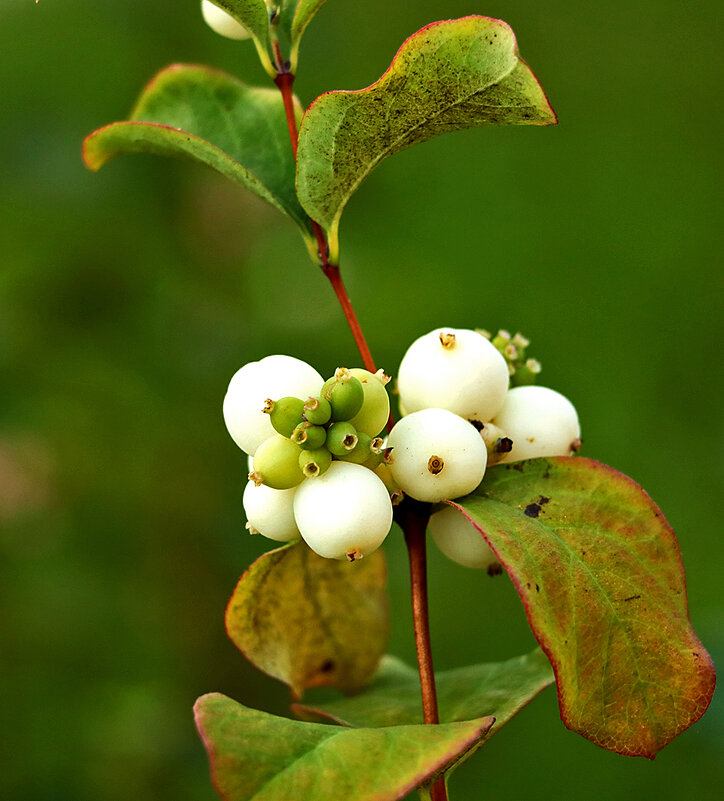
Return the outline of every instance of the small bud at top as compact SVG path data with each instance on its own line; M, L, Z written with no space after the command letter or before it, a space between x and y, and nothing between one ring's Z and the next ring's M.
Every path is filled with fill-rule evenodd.
M247 522L245 525L245 527L251 535L259 535L260 531L254 527L251 523Z
M441 344L443 348L447 349L451 349L455 347L456 338L455 334L451 332L441 331L439 335L439 339Z
M490 340L492 339L492 333L484 329L480 328L476 328L475 331L482 336L487 339Z
M337 381L348 381L353 377L347 367L339 367L335 370L334 377Z
M386 375L382 369L379 369L374 375L383 385L387 385L391 379L391 376Z
M512 339L512 344L521 349L524 349L530 345L530 341L519 332L517 332Z
M271 398L267 398L264 403L264 407L262 408L262 412L266 414L271 414L274 408L275 404Z
M513 361L517 359L519 355L519 351L514 344L510 343L505 347L504 352L504 356L509 360Z
M571 442L570 446L570 450L574 453L578 452L581 448L583 443L582 438L578 437Z
M535 359L531 359L526 360L525 366L531 373L536 374L540 373L542 368L541 363Z

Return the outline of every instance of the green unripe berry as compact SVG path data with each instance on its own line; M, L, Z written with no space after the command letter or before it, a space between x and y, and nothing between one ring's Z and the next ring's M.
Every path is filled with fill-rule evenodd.
M269 414L272 425L277 432L283 436L290 437L295 428L303 421L303 402L299 398L288 396L275 401L267 399L263 411Z
M363 432L357 432L358 440L357 444L352 451L338 457L340 460L357 464L364 464L366 460L372 456L371 445L371 437Z
M256 450L253 461L254 470L249 475L250 480L257 484L264 484L274 489L287 489L297 486L304 479L304 475L299 465L299 456L301 452L301 448L283 435L278 434L263 442Z
M349 420L359 432L363 432L373 437L380 433L387 423L390 412L390 406L389 397L385 386L389 379L381 370L374 374L361 368L354 368L350 370L351 375L359 380L362 386L364 395L364 401L360 411Z
M303 409L303 413L306 420L315 425L321 426L329 422L331 418L331 405L326 399L319 397L310 397L304 404Z
M320 476L328 470L332 462L332 456L326 448L321 447L313 450L302 450L299 456L299 465L305 477L310 478Z
M337 368L334 377L325 382L320 395L330 403L331 409L331 420L336 421L347 421L354 417L360 410L364 402L364 390L359 380L353 376L350 371L345 368Z
M313 450L321 448L324 444L326 439L327 433L324 427L314 425L309 422L302 422L293 430L290 439L305 450Z
M380 437L371 438L370 448L370 452L367 459L362 464L369 469L376 470L378 466L384 463L389 451L386 450L384 441Z
M326 447L334 456L344 456L350 454L358 444L358 437L356 429L349 422L338 422L332 424L327 431Z
M338 457L340 460L363 465L373 470L384 460L384 453L383 440L377 437L373 438L363 432L357 431L358 442L354 449L346 455L342 455Z
M515 372L511 377L511 386L529 386L535 384L541 369L540 363L534 359L528 359L523 365L516 367Z

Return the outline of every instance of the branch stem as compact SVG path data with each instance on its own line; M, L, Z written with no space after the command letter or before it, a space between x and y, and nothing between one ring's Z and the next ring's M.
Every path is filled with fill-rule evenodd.
M329 280L338 299L363 361L365 368L372 373L376 372L375 364L341 276L339 266L331 264L329 260L326 236L322 228L317 222L313 221L312 225L317 242L322 271ZM291 144L295 161L297 157L298 141L298 131L292 89L295 76L288 72L280 72L274 81L281 93L284 103Z
M423 717L425 724L439 724L439 718L429 625L427 579L426 538L426 529L430 514L430 506L406 498L405 509L401 522L408 551L411 585L413 623L422 697ZM448 801L444 777L440 777L430 788L431 801Z
M439 720L429 627L426 557L426 529L430 513L429 505L420 503L408 498L401 509L401 522L408 550L411 580L413 621L421 687L424 724L437 724ZM317 243L321 269L330 282L342 309L366 369L372 373L376 372L375 364L341 276L339 266L330 263L328 243L324 230L315 220L311 223ZM282 95L293 153L296 162L298 146L298 129L293 94L294 75L282 68L281 54L276 52L277 60L280 70L274 81ZM429 789L429 801L448 801L444 777L440 777Z

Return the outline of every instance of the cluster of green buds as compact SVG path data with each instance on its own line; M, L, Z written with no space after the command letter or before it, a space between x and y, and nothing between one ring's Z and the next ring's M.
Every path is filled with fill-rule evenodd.
M326 473L334 460L349 462L374 470L383 462L386 453L383 439L379 435L389 418L389 401L385 386L389 379L382 373L372 374L360 368L348 369L341 366L323 385L319 394L303 400L294 396L286 396L276 400L267 397L263 410L269 417L276 434L261 445L254 456L250 480L277 489L287 489L297 486L306 478L316 478Z
M508 331L501 328L495 336L483 329L476 329L477 333L487 338L506 360L510 376L510 386L526 386L534 384L541 370L541 363L533 358L528 357L527 350L531 342L519 332L512 335Z

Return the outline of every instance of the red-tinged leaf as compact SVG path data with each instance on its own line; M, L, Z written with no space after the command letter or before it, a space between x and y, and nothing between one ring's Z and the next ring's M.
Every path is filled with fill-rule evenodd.
M590 459L559 457L515 463L490 469L478 491L452 503L479 529L510 575L522 599L531 627L554 667L562 719L567 726L602 747L625 755L653 757L660 749L701 717L710 702L716 678L711 659L694 633L689 620L684 573L676 537L658 507L634 481L611 468Z
M550 125L557 119L531 69L519 58L515 37L507 23L479 15L461 19L434 23L417 32L403 44L384 76L364 90L329 92L316 99L304 115L299 138L297 185L299 197L307 213L328 230L332 260L337 257L339 221L344 207L363 180L386 157L442 133L483 125Z
M488 718L451 724L399 726L385 728L355 729L289 720L247 708L220 694L215 693L200 697L195 706L196 723L209 755L214 786L225 801L396 801L452 767L483 740L495 720Z
M389 635L388 602L386 590L386 560L382 551L377 551L361 560L352 563L323 558L317 555L302 541L266 553L252 564L240 579L227 608L226 621L227 632L234 643L253 664L268 674L288 684L296 697L301 697L305 689L315 686L333 686L347 692L359 691L374 673L385 651Z

